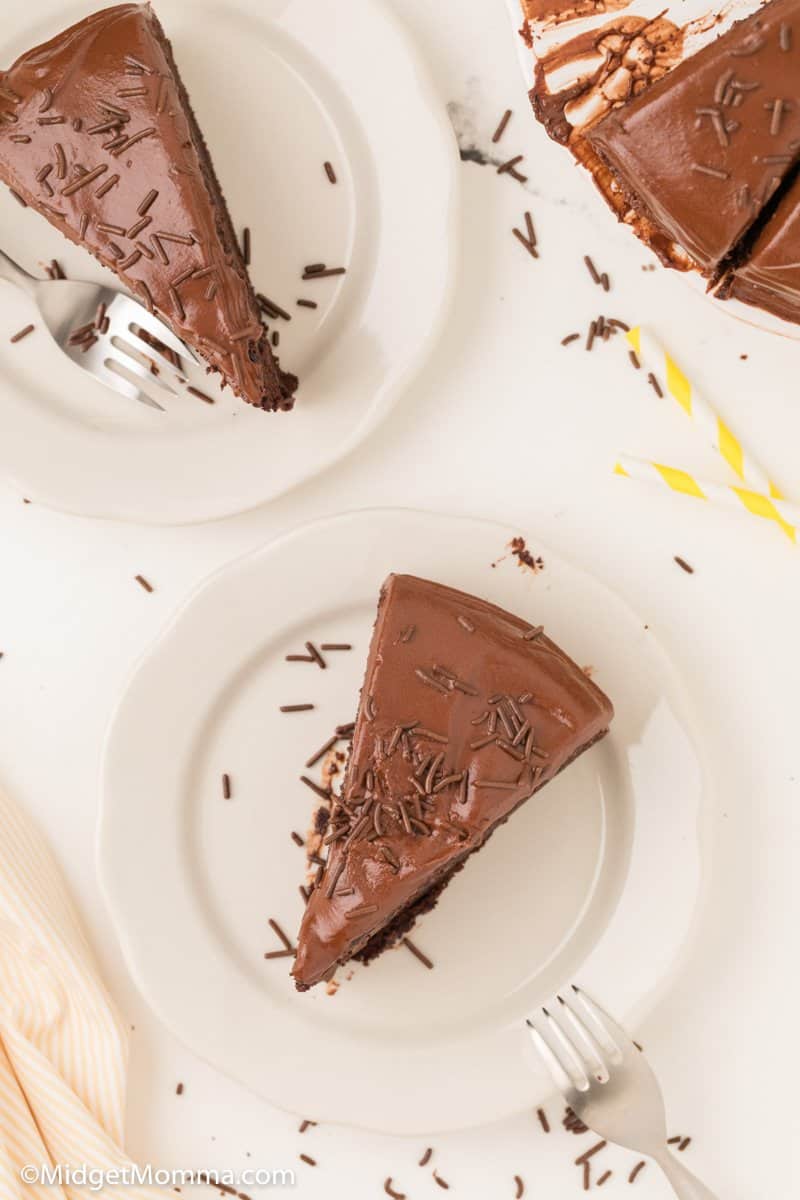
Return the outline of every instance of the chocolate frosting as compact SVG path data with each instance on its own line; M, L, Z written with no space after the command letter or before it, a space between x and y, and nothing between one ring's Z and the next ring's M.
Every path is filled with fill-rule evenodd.
M333 804L328 862L309 898L299 934L293 977L302 991L329 976L335 966L360 952L371 938L461 864L515 808L606 731L614 713L610 700L562 650L529 623L484 601L439 584L406 575L391 575L382 588L342 797Z
M274 361L219 184L163 30L149 5L125 4L97 12L20 57L0 78L0 177L32 207L117 274L128 289L154 311L249 403L266 409L289 408L296 379L280 372Z
M587 141L610 169L628 204L648 218L685 249L705 274L715 277L792 169L800 154L800 104L797 100L798 60L792 28L800 13L800 0L774 0L689 58L639 96L614 111L587 132Z
M795 179L762 229L745 261L735 269L724 285L722 296L735 298L773 313L792 322L800 322L800 179Z

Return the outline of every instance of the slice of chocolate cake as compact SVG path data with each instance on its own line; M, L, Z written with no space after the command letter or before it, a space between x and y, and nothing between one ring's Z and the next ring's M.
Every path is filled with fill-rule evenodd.
M124 4L95 13L22 56L0 78L0 178L28 204L118 275L125 287L153 311L248 403L267 410L290 409L296 380L279 369L271 351L219 183L163 29L149 5Z
M800 178L796 178L781 199L775 211L765 223L744 261L733 270L718 294L723 298L735 298L796 323L800 322Z
M609 169L633 214L640 214L680 245L708 278L716 279L745 234L753 226L800 156L800 103L797 86L800 73L800 0L774 0L687 59L637 97L615 109L587 132L587 141Z
M391 575L382 589L342 795L333 802L327 839L329 857L311 894L299 933L293 977L302 991L331 976L337 965L355 957L366 963L406 934L419 914L432 908L452 876L514 810L606 732L613 715L612 703L574 662L537 627L482 600L441 585L410 576Z

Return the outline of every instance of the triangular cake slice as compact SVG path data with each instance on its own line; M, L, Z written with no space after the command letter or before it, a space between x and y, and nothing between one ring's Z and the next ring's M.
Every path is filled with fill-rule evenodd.
M442 585L410 576L391 574L382 589L342 795L333 801L327 836L328 858L310 895L300 930L292 975L302 991L331 976L337 965L355 957L367 962L406 933L418 915L432 907L453 874L520 805L608 730L614 708L590 677L537 627L484 601Z
M21 56L0 79L0 177L21 199L117 274L125 287L156 314L248 403L269 410L290 408L296 379L281 372L273 357L219 183L163 29L149 5L127 4L99 11Z

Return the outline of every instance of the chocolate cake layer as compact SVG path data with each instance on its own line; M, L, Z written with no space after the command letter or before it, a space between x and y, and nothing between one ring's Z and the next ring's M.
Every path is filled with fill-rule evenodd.
M800 178L795 178L759 234L745 260L735 268L724 284L720 294L725 298L729 297L738 299L796 323L800 322Z
M586 139L608 168L633 213L642 215L683 248L705 275L715 279L800 157L800 99L797 88L800 70L800 0L774 0L683 62L641 94L610 113L587 132Z
M433 906L450 877L511 813L577 755L605 733L614 712L610 701L576 664L537 627L482 600L444 586L410 576L391 575L382 589L342 796L334 802L329 827L327 864L309 899L299 934L293 976L301 991L330 976L336 965L356 956L370 960L408 930L417 914Z
M291 408L295 378L280 371L271 351L220 187L162 27L149 5L124 4L95 13L23 55L0 78L0 178L69 239L82 246L118 275L125 286L192 348L248 403L269 410Z

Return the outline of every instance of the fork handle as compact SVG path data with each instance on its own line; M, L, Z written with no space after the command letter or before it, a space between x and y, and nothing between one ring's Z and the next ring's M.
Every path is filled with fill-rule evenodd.
M37 286L40 281L31 275L0 250L0 278L14 284L19 287L29 295L35 298Z
M666 1176L679 1200L719 1200L680 1160L668 1152L657 1157L657 1161Z

